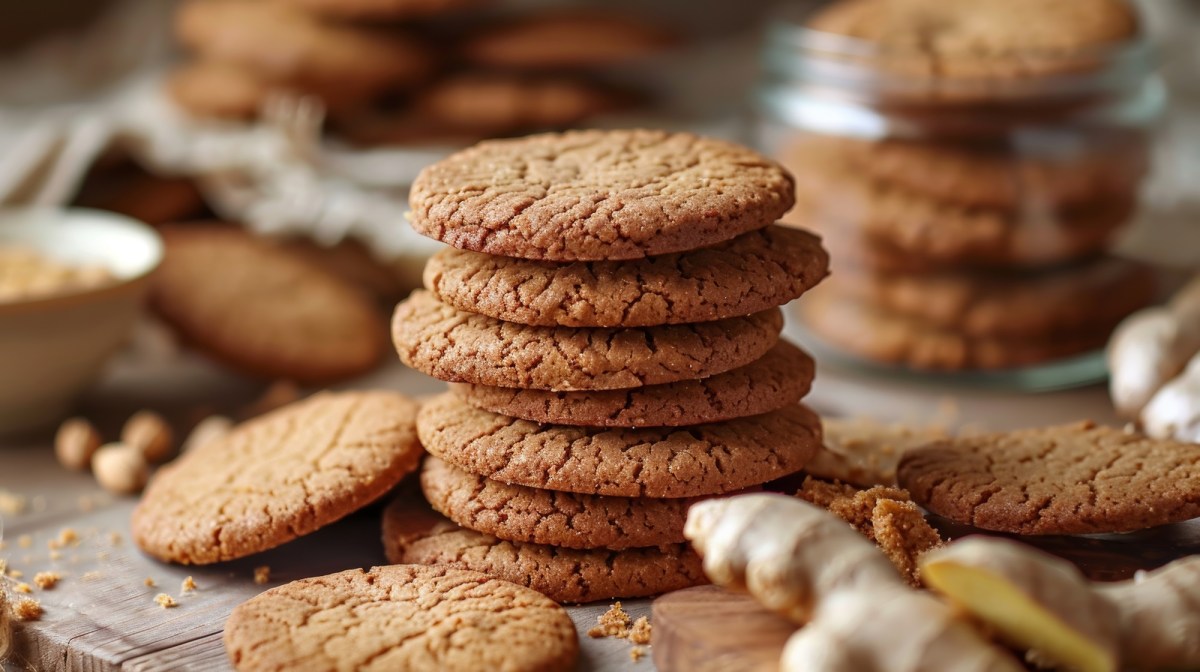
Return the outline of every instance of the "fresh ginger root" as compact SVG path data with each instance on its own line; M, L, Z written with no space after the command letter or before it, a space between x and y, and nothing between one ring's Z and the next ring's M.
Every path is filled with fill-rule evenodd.
M1125 667L1139 669L1194 669L1200 666L1200 556L1188 557L1127 582L1093 585L1071 563L1016 542L988 537L970 537L928 554L921 563L924 583L996 630L1010 642L1063 667L1088 672L1107 672Z
M928 594L911 589L879 549L836 516L803 500L776 494L751 494L697 503L689 512L684 534L703 557L706 574L716 584L732 589L746 590L764 606L804 625L788 642L781 662L783 672L920 672L939 669L955 672L1015 672L1023 669L1008 653L993 645L948 606Z

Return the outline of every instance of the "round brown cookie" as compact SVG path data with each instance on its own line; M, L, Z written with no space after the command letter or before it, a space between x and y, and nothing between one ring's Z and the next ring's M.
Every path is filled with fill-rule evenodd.
M320 671L334 672L403 670L432 672L489 670L554 672L573 670L579 653L578 637L571 618L561 606L535 591L478 573L437 566L399 565L353 570L295 581L269 590L236 607L225 624L224 643L231 662L239 672Z
M422 452L414 427L418 404L402 394L383 391L322 393L241 424L221 439L197 446L157 472L132 515L132 534L140 549L161 560L186 564L204 564L244 557L275 547L327 525L369 504L417 468Z
M528 325L586 327L628 327L703 322L750 314L788 303L821 281L828 274L829 258L817 237L804 231L774 225L708 248L629 261L610 261L559 263L508 258L449 248L434 255L424 269L425 285L445 303L465 311L488 315L499 319Z
M390 30L326 22L287 3L252 0L187 0L176 15L175 30L178 40L207 60L245 68L264 80L283 86L290 86L331 99L362 101L386 90L413 85L424 79L433 70L433 58L425 47L406 35Z
M810 143L796 156L804 156L810 169L797 175L797 210L791 215L792 220L845 241L846 245L877 245L896 255L913 258L926 266L953 267L1000 267L1060 264L1087 257L1104 249L1129 219L1134 201L1129 193L1094 203L1085 209L1060 212L1035 211L1020 215L993 210L972 208L934 200L920 194L865 179L849 166L845 158L830 151L831 145Z
M748 364L764 355L778 341L783 319L778 309L710 323L625 329L594 329L519 325L457 310L440 302L428 291L417 291L397 306L393 322L393 338L400 357L406 365L442 380L494 386L565 391L619 389L705 378Z
M407 292L399 276L381 260L377 258L366 244L355 238L346 238L332 246L323 245L307 238L295 238L287 241L284 245L288 250L293 251L318 266L362 289L390 308Z
M928 141L887 140L872 142L847 139L842 147L851 165L883 182L942 201L972 206L1017 210L1028 208L1077 206L1096 200L1111 201L1117 195L1132 198L1148 168L1145 140L1129 138L1121 142L1097 138L1088 151L1064 157L1041 155L1019 147Z
M1023 367L1082 354L1103 347L1108 333L1102 330L1086 330L1082 332L1053 334L1042 339L975 337L936 327L830 291L822 291L805 298L799 307L807 327L825 342L838 349L877 362L899 364L918 369L946 370L999 369Z
M602 427L659 427L695 425L758 415L796 404L809 392L814 374L813 359L798 348L781 340L772 350L751 364L701 380L694 380L622 390L567 392L452 384L454 391L469 404L493 412L539 423Z
M599 496L538 489L517 485L510 485L472 474L430 455L425 461L420 477L422 490L434 509L463 527L510 541L580 549L623 549L685 543L683 528L689 506L699 499L655 499Z
M1156 273L1146 264L1114 257L1105 257L1070 267L1033 274L1029 272L921 275L877 273L865 270L842 268L825 289L921 321L929 325L975 337L1045 337L1053 334L1111 330L1124 317L1154 301L1156 294Z
M895 486L897 465L904 454L914 449L948 437L946 429L935 426L910 426L902 424L883 424L867 418L836 418L822 417L823 447L804 468L805 473L823 479L843 482L864 488L870 488L878 485Z
M660 547L621 550L581 550L506 541L460 527L431 511L423 502L399 499L384 512L383 542L389 562L440 565L479 572L533 589L559 602L582 603L615 598L645 597L707 583L699 556L686 544L672 544Z
M317 383L347 378L373 369L387 351L387 326L371 299L359 289L285 249L233 227L199 224L164 227L165 256L152 284L151 301L158 312L190 342L241 371L267 377Z
M1138 30L1137 18L1127 4L1118 0L1080 0L1073 2L1046 2L1042 0L972 0L949 2L938 0L848 0L832 3L809 19L808 26L816 30L852 37L870 44L859 46L858 53L865 53L868 45L883 55L877 62L892 72L931 79L984 80L1042 77L1097 66L1102 49L1132 38Z
M521 70L552 70L587 68L612 65L652 56L672 44L674 38L664 30L623 15L582 10L542 12L487 28L466 40L462 47L462 57L470 63L490 68Z
M190 219L204 212L206 206L202 194L193 180L183 177L168 177L149 173L134 164L91 171L73 202L80 207L101 209L116 212L153 226Z
M276 0L321 17L342 21L395 21L419 19L457 13L463 10L477 8L490 4L490 0Z
M418 432L427 451L458 467L493 480L535 488L620 497L693 497L731 492L800 471L821 444L820 420L808 408L798 405L751 418L680 428L596 429L555 425L542 425L481 410L465 404L451 393L425 403L419 415Z
M769 225L794 204L793 179L777 164L742 146L689 134L644 130L589 130L483 142L423 169L411 189L412 224L417 231L455 247L502 256L559 261L633 259L709 246Z
M270 85L255 76L244 68L224 63L198 61L178 67L169 74L165 82L166 91L173 101L188 113L198 117L249 119L257 116L270 92Z
M990 530L1021 534L1082 534L1127 532L1200 517L1200 445L1152 439L1125 430L1082 423L949 439L907 453L899 464L898 481L925 508L951 520Z
M529 130L559 128L574 125L587 118L623 107L626 98L615 91L583 80L563 77L534 78L494 73L465 73L442 80L413 96L413 107L419 117L435 120L460 133L484 137Z

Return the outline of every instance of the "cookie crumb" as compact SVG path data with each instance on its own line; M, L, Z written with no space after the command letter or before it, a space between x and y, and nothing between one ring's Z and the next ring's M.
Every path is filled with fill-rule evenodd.
M17 542L18 546L23 549L31 548L33 544L33 540L31 535L25 534L18 537Z
M254 582L259 585L267 584L270 580L270 567L265 565L254 568Z
M190 593L196 591L198 587L192 576L188 576L183 579L181 586L181 593Z
M39 601L31 598L21 598L14 603L12 607L13 616L19 621L34 621L40 619L43 614L43 610Z
M639 646L635 646L630 649L630 658L632 662L638 662L646 655L645 650Z
M47 572L38 572L34 577L34 583L40 588L44 590L52 589L62 578L61 573L49 571Z
M17 493L4 489L0 489L0 513L11 515L20 515L27 509L27 501L26 497Z
M650 643L652 629L649 620L645 615L637 619L634 623L628 634L628 640L635 644L644 645Z
M146 587L150 587L152 588L157 586L157 585L154 579L150 577L146 577L143 582Z
M32 593L32 587L27 583L22 582L18 583L14 586L14 590L19 593L28 594Z
M154 602L159 606L164 609L172 608L178 606L178 602L168 594L164 593L158 593L154 599Z
M619 601L613 604L605 613L598 617L597 625L590 629L587 634L592 638L602 638L607 637L624 638L628 636L631 623L631 618L628 613L624 611Z
M60 549L70 545L78 545L80 540L78 533L72 528L63 528L56 539L53 539L47 542L48 548L52 550Z

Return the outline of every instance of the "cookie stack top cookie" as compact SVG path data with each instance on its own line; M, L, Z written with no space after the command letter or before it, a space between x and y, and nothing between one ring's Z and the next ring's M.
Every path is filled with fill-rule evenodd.
M411 367L452 383L452 392L426 403L419 417L419 435L431 455L422 472L422 488L432 507L454 523L397 504L390 509L384 537L394 562L446 562L535 587L558 600L577 601L653 594L703 581L697 558L683 543L683 519L691 499L752 488L802 469L820 443L819 419L798 403L811 386L814 363L802 350L779 340L783 320L778 307L800 296L827 275L828 257L815 235L774 224L793 204L794 180L782 167L741 146L688 134L644 130L593 130L484 142L425 169L410 193L413 228L452 246L432 257L424 273L425 287L397 307L392 332L400 358Z

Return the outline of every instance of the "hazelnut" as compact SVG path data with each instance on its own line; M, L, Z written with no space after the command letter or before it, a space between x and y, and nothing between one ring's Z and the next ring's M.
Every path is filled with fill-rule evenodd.
M140 449L120 443L111 443L103 446L94 454L92 461L92 470L98 482L105 490L117 494L138 494L144 487L149 477L149 469Z
M160 415L151 411L142 410L130 417L123 427L121 434L121 442L140 451L146 462L155 464L167 461L173 455L173 433L170 427Z
M227 417L220 415L211 415L198 422L182 445L181 452L187 452L197 447L219 439L229 433L233 426L233 422Z
M55 452L57 459L61 465L72 470L83 471L89 467L92 457L101 444L101 439L97 431L90 422L83 418L71 418L63 423L58 430L55 440Z

